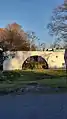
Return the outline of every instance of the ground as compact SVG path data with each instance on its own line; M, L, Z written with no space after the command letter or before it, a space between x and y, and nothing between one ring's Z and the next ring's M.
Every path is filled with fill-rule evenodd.
M34 70L20 71L16 70L18 71L10 71L4 72L0 72L0 93L1 91L5 91L8 90L6 91L13 90L19 87L19 88L31 83L37 83L44 86L44 85L57 88L58 87L65 87L67 90L67 82L66 84L67 75L65 70Z

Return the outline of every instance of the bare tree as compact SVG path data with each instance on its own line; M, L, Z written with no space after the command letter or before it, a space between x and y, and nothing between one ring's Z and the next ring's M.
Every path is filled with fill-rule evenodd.
M59 39L60 39L60 41L63 40L64 44L64 48L66 48L67 46L67 0L66 0L63 2L65 3L59 6L53 10L53 14L51 18L51 22L47 25L47 27L49 30L50 35L54 36ZM60 43L61 42L59 42L59 43Z
M28 39L30 43L30 48L31 52L32 50L36 51L37 49L36 40L37 42L38 38L35 33L36 32L28 31L27 32Z
M40 45L42 49L42 51L44 51L46 47L46 44L45 43L41 43L41 45Z

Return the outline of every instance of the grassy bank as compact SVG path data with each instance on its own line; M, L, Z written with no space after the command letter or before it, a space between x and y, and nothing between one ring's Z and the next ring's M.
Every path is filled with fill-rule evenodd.
M52 87L63 87L67 88L67 85L66 80L67 76L65 70L28 70L26 71L14 71L4 72L0 72L0 91L4 90L4 91L6 90L11 91L9 90L13 90L17 88L23 87L28 84L33 83L37 83L41 85L44 85Z

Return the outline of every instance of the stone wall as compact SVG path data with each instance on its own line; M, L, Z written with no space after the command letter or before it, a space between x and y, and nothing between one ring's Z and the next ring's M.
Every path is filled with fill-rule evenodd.
M22 69L22 66L24 62L28 57L33 56L40 56L45 59L50 69L51 68L64 68L65 67L64 54L65 51L64 50L62 51L58 51L60 52L54 51L18 51L14 52L14 57L12 58L10 57L11 53L11 52L8 53L7 51L7 56L9 53L9 57L5 60L4 59L3 66L3 70L11 70Z

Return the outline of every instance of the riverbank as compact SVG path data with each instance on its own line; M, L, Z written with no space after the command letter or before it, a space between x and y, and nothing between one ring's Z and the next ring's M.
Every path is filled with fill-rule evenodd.
M12 71L4 72L0 72L0 95L5 94L23 94L29 92L35 92L40 93L38 92L45 93L53 93L58 92L56 93L61 92L67 92L67 85L66 81L67 77L65 70L28 70L26 71Z

